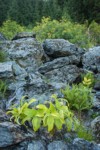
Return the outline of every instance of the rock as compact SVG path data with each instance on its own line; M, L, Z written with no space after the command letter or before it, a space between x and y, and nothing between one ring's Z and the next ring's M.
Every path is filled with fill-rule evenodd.
M32 138L32 134L28 133L25 133L21 128L19 125L16 125L10 122L3 122L1 123L0 124L0 148L9 146L15 144L19 143L27 139L27 140L31 138Z
M55 59L52 61L45 63L41 66L39 67L38 71L43 74L52 70L63 67L64 66L72 64L77 64L75 65L79 64L79 60L81 59L78 59L74 54L73 56L63 57Z
M98 73L95 75L95 79L96 81L94 87L94 89L100 91L100 73Z
M97 91L96 94L96 99L97 97L99 101L100 99L100 91Z
M41 141L34 141L30 143L29 142L27 150L46 150L44 143Z
M23 38L31 38L29 37L34 38L36 38L36 34L33 32L19 32L21 33L16 33L18 34L14 36L12 40L15 40Z
M100 110L100 99L98 98L100 95L99 96L100 91L99 94L97 91L96 95L93 100L93 107L99 110Z
M44 81L45 80L41 78L43 78L41 74L38 72L34 72L36 73L29 73L26 80L26 85L24 87L25 95L29 95L27 96L31 98L32 97L33 97L40 101L41 102L42 98L43 100L44 98L44 102L47 97L46 91L47 93L47 90L49 94L49 88L50 88L48 84ZM46 96L45 95L46 93Z
M84 54L83 59L83 66L84 68L92 71L96 73L99 72L100 74L100 46L96 47L94 47L89 49L89 51Z
M6 110L6 99L3 99L3 97L1 93L0 100L1 98L0 103L0 109L2 110ZM2 118L1 121L3 119L2 116L3 115L0 116Z
M29 141L24 141L15 145L10 146L0 149L1 150L27 150L28 142Z
M100 143L100 116L96 117L91 123L91 126L95 135L96 139L97 142Z
M10 41L3 47L8 56L10 60L15 61L16 61L17 64L22 68L27 69L25 70L31 72L36 70L38 67L39 66L41 65L43 60L42 59L44 55L44 51L41 44L35 39L31 38L21 38L23 39L19 39L14 41Z
M12 66L12 62L2 62L4 63L0 63L0 78L9 78L13 76Z
M0 109L0 122L2 122L6 120L7 122L9 119L9 117L5 114L7 113L2 112L4 111Z
M74 138L73 145L73 150L100 150L100 146L97 144L92 143L82 139L78 138L76 138L75 140ZM74 148L75 147L77 148Z
M63 85L63 86L69 83L70 84L74 82L75 82L75 80L79 77L81 72L79 68L74 65L67 65L69 66L64 66L60 68L55 69L45 73L44 76L48 79L50 83L49 84L57 88L58 90L57 86L59 86L60 89L62 87L59 85Z
M55 141L51 142L48 146L48 150L69 150L67 144L65 142L61 141Z
M6 39L2 33L0 33L0 41L5 41Z
M27 150L28 146L29 141L28 143L28 141L24 141L24 142L19 143L17 147L17 145L9 147L9 149L4 149L7 150Z
M49 99L50 95L55 93L58 95L60 94L58 90L61 88L65 87L68 82L73 83L80 75L80 69L77 69L79 68L75 66L80 63L80 56L73 55L65 57L61 57L43 64L44 60L43 60L45 56L44 51L41 44L35 39L28 37L30 38L24 38L12 41L6 42L4 49L7 53L9 55L7 55L9 60L12 60L12 65L11 67L13 76L11 76L8 82L8 76L7 79L8 83L8 88L11 94L10 95L6 104L6 109L10 109L8 108L14 103L19 103L19 101L23 95L28 95L29 98L34 97L38 99L38 101L43 102L48 99ZM73 64L75 65L70 65Z
M38 72L33 72L35 73L27 73L26 77L24 73L21 77L20 75L16 76L15 75L15 80L9 85L9 89L13 94L9 97L7 102L6 103L6 109L9 109L12 104L14 103L19 104L19 100L23 97L22 96L28 95L27 96L30 98L34 97L35 98L41 102L42 101L43 103L46 99L47 101L47 96L46 92L48 91L49 94L49 87L47 83L42 79L42 75Z
M46 54L51 57L55 58L59 57L63 57L73 55L78 55L79 57L79 54L84 53L84 50L81 49L81 50L77 48L74 44L70 43L70 42L63 39L48 39L44 41L43 46L44 49Z

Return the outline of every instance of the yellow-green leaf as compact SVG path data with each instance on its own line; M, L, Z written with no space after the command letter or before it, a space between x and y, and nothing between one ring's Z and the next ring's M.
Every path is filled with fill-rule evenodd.
M40 128L41 122L41 118L37 117L35 117L32 119L32 123L34 131L36 131Z
M47 119L48 132L49 132L53 129L54 125L54 117L53 116L49 116Z

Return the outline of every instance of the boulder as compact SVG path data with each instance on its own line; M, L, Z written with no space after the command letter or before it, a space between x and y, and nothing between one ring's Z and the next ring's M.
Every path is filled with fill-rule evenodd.
M95 135L97 142L100 143L100 116L96 117L91 123L91 126Z
M73 145L73 149L71 150L99 150L100 148L100 146L97 144L89 142L83 139L77 138L75 140L74 138Z
M46 54L51 57L55 58L68 56L73 55L78 55L78 56L84 53L84 50L83 49L79 49L73 44L66 40L62 39L46 39L43 44L43 48L44 48Z
M48 150L69 150L67 144L65 142L61 141L55 141L51 142L48 146Z
M4 111L0 109L0 122L2 122L6 120L7 121L9 121L9 117L7 115Z
M28 133L25 133L25 131L23 131L19 125L16 125L10 122L3 122L1 123L0 124L0 148L6 147L9 146L19 143L27 139L27 140L33 137L32 134Z
M83 67L88 70L92 71L96 73L100 73L100 46L98 46L96 47L90 48L89 51L86 52L83 57Z
M57 88L57 90L59 88L60 90L61 86L61 85L65 86L69 83L70 84L76 81L77 79L80 75L81 71L77 66L73 65L69 65L67 66L68 65L64 66L60 68L60 67L56 69L51 70L51 71L45 73L44 75L47 79L50 85L51 85ZM58 85L58 88L57 87Z
M96 92L96 94L94 95L96 95L93 100L93 107L99 110L100 110L100 92Z
M12 65L13 64L10 60L10 62L6 62L0 63L0 78L9 78L13 76Z
M74 54L73 56L64 57L58 58L55 59L46 63L45 63L39 67L38 71L43 74L52 70L66 66L71 64L75 64L78 65L79 63L79 61L78 56L77 58Z
M3 46L3 48L7 54L8 58L13 61L17 61L16 62L20 67L24 68L28 71L31 72L35 70L36 70L37 67L41 65L43 60L42 60L44 55L44 51L41 44L35 39L31 38L21 38L23 39L19 39L14 41L10 41L5 44L5 46Z
M41 141L34 141L30 143L29 142L27 150L46 150L44 143Z
M21 33L16 33L18 34L14 36L12 40L15 40L23 38L27 38L31 37L32 38L36 38L36 34L33 32L19 32Z
M94 89L100 91L100 73L96 73L98 74L95 74L95 82L96 80L94 87Z

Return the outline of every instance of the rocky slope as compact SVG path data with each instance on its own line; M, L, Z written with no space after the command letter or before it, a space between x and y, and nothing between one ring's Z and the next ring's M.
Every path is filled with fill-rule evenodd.
M4 113L14 104L19 104L19 101L23 95L27 95L28 98L34 97L38 100L37 103L44 103L44 101L49 100L50 95L56 93L60 98L61 96L60 89L65 87L69 82L69 84L76 83L80 82L80 75L88 70L90 70L95 73L96 78L100 80L100 46L92 48L88 51L77 47L73 44L63 39L47 39L41 45L34 37L36 36L29 33L21 33L14 37L12 41L7 41L3 38L0 38L1 42L0 43L0 50L4 50L7 56L6 62L0 63L0 79L6 82L8 86L7 90L7 94L5 98L1 98L0 103L0 149L3 150L47 150L45 149L52 150L95 150L99 150L100 148L98 144L89 142L78 138L74 136L72 137L67 133L63 133L63 136L49 137L48 133L44 134L43 131L38 131L41 133L35 133L30 130L27 130L20 126L9 122L9 117ZM95 95L94 100L94 106L92 111L100 112L100 82L95 83L94 91ZM100 142L100 117L93 119L92 122L92 127L95 133L96 138L98 143Z

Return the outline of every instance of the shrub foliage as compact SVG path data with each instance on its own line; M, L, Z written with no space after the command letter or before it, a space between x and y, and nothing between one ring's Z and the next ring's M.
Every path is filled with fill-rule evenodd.
M98 23L92 22L88 28L87 25L88 24L82 24L74 23L68 20L64 19L63 19L59 21L55 20L50 20L52 19L43 17L41 21L41 23L37 23L37 27L36 25L33 30L36 32L38 40L42 40L41 41L48 38L54 39L57 38L62 38L68 40L73 43L77 44L79 46L86 48L91 47L97 44L100 44L100 25L96 24Z
M24 27L20 26L17 22L10 20L6 20L8 21L5 21L0 29L0 32L4 34L4 36L8 39L12 39L14 35L18 32L20 32L24 31Z

